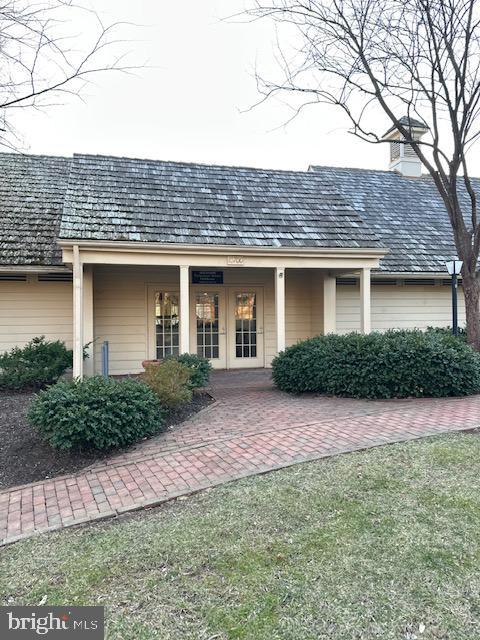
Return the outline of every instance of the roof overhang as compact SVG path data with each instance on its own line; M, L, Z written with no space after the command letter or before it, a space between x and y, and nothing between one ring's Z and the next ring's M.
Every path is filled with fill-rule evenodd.
M374 268L378 267L379 261L389 250L377 247L367 248L264 247L220 245L200 245L145 243L136 242L72 240L59 240L63 253L63 262L73 263L73 247L78 246L82 263L87 264L147 265L181 265L219 267L271 267L280 266L294 268L319 268L338 269Z

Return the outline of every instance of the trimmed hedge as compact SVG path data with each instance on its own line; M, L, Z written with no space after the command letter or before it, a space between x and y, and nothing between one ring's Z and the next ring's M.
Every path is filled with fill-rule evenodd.
M31 424L37 428L44 439L52 446L59 449L90 448L102 450L129 445L145 436L151 435L162 430L164 424L162 407L158 398L148 386L138 380L128 379L118 381L97 376L68 382L60 382L39 393L34 399L28 415Z
M440 331L405 330L363 335L356 333L345 335L329 335L312 338L290 347L276 357L273 362L273 381L279 389L292 393L315 392L349 397L370 398L439 397L471 395L480 391L480 355L472 349L461 339Z
M72 366L72 351L67 349L62 341L46 341L44 336L33 338L24 348L16 347L0 355L0 388L17 390L24 389L39 389L56 382L65 371Z

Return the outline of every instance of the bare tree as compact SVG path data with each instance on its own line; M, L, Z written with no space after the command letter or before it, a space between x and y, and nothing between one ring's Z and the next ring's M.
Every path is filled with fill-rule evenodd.
M126 71L129 67L124 64L123 54L115 53L120 23L103 24L98 14L87 8L68 0L0 0L0 146L16 150L22 146L19 134L14 125L14 115L20 108L41 109L63 101L66 93L79 95L92 76L103 71L119 70Z
M411 146L430 173L447 210L458 255L463 262L462 277L465 297L468 341L480 351L480 276L477 270L480 246L480 224L477 211L477 182L471 180L466 153L480 136L480 23L478 0L257 0L249 15L256 17L269 17L277 23L281 67L284 73L280 82L258 79L265 98L281 91L303 96L295 114L305 105L317 102L335 105L345 113L351 125L351 132L369 142L382 143L382 132L378 130L379 110L387 116L390 124L402 133L403 143ZM430 137L419 140L402 115L425 122L430 129Z

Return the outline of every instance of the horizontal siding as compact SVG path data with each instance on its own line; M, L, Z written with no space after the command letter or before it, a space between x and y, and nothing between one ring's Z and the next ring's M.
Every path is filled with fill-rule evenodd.
M286 333L286 345L288 346L311 336L312 330L312 304L311 275L309 271L300 269L286 269L285 313Z
M372 315L372 329L381 331L393 328L418 328L423 329L429 326L451 326L451 290L449 286L441 285L406 285L372 285L371 293ZM337 333L346 333L350 331L358 331L360 327L359 286L350 285L337 285ZM459 323L464 325L465 315L463 293L460 287L459 292Z
M36 276L29 276L28 282L0 282L0 352L9 350L14 346L23 346L34 337L44 335L49 340L62 340L70 349L72 346L72 314L73 310L72 297L72 284L67 282L38 282Z

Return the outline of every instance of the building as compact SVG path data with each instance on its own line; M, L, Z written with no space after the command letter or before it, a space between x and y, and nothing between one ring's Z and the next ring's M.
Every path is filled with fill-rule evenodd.
M304 172L263 170L84 155L69 158L0 154L0 350L6 350L39 335L62 340L74 348L74 375L99 373L101 344L108 340L112 375L142 371L142 361L189 351L207 356L216 368L267 367L277 352L299 340L321 333L406 327L447 326L450 322L450 290L444 262L456 254L447 214L431 179L421 175L420 162L390 131L392 170L376 171L313 166ZM88 342L91 357L82 361L82 346Z

